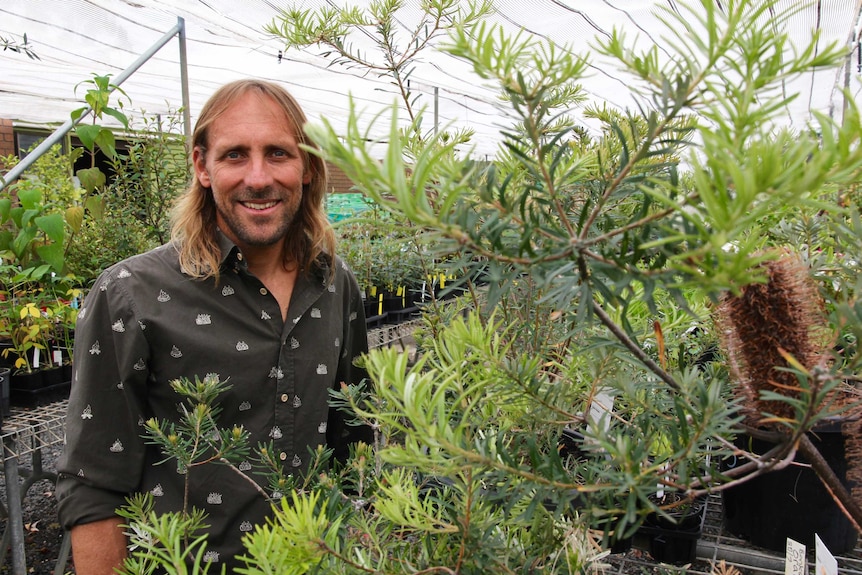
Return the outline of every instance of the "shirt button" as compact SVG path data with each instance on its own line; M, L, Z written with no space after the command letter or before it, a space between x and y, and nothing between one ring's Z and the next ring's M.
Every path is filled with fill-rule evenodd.
M282 394L281 397L281 401L283 402L287 402L289 398L288 394Z
M287 458L287 454L285 452L281 452L279 455L279 459L284 462Z
M261 295L267 295L268 292L266 288L264 287L263 287L259 289Z
M241 253L237 253L237 259L240 261L244 260L243 259L243 254Z

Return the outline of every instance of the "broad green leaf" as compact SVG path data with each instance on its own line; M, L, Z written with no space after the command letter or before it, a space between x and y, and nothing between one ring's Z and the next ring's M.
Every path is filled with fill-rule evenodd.
M93 218L100 221L104 216L105 202L100 196L90 196L85 203L86 210L89 211Z
M89 192L92 192L99 187L104 185L106 182L106 176L98 167L77 170L76 174L83 188Z
M96 143L101 151L111 158L116 157L116 152L115 139L113 133L108 128L102 128L99 132L96 139Z
M36 234L36 228L29 228L18 231L20 232L15 237L12 243L12 249L18 259L21 260L27 259L25 255L33 240Z
M29 187L18 187L17 194L20 205L24 208L30 210L40 208L43 198L41 190Z
M70 115L72 120L78 120L83 114L89 110L89 108L87 107L82 107L72 111Z
M108 107L104 109L104 113L109 115L113 117L119 121L124 127L128 128L129 122L127 116L120 111L114 108Z
M65 219L74 233L80 232L83 222L84 212L84 208L80 206L72 206L67 208L65 214Z
M35 218L34 221L38 228L43 231L52 242L61 243L63 242L65 235L64 219L62 214L58 213L55 213Z
M95 148L95 144L101 130L102 130L101 126L95 125L84 125L77 127L75 133L82 143L88 150L93 151Z
M0 223L5 222L10 216L10 212L12 204L11 199L7 198L0 198Z
M62 243L54 243L37 247L36 250L41 259L53 268L56 273L62 274L65 263L64 256L64 251Z

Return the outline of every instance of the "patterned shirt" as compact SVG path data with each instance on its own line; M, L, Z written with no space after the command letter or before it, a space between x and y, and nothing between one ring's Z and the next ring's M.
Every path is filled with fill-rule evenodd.
M297 278L285 322L277 301L247 268L242 252L221 234L223 259L220 280L194 280L181 272L175 247L170 244L118 263L102 273L81 308L76 329L73 383L68 407L65 451L59 462L57 491L60 521L66 527L112 517L130 492L151 492L158 512L182 509L184 482L190 480L190 505L208 512L209 533L206 560L234 565L233 558L243 552L240 537L270 514L271 506L243 477L222 464L209 464L182 471L174 460L166 462L157 448L144 442L142 424L150 417L177 421L180 399L168 382L183 376L191 379L215 373L232 386L220 401L219 427L242 426L251 433L250 447L271 441L288 474L306 470L310 449L326 443L338 457L345 457L351 441L370 441L369 429L345 424L345 414L328 406L328 392L343 383L360 383L367 374L352 363L368 346L361 296L354 275L339 258L332 281L327 268ZM248 473L252 461L242 461L236 467ZM251 475L266 488L263 477Z

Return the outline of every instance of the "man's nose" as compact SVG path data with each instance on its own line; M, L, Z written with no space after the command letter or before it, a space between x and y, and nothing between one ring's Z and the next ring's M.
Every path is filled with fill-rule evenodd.
M273 180L271 172L271 168L268 164L265 157L261 157L253 156L248 165L248 170L245 176L246 185L252 188L261 188L269 186Z

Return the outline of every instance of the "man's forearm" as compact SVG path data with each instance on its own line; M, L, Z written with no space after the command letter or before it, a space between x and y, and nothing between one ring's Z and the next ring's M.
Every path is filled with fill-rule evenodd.
M116 575L115 568L120 567L127 553L127 541L121 526L122 521L118 516L107 519L74 526L71 531L71 536L73 559L77 575Z

